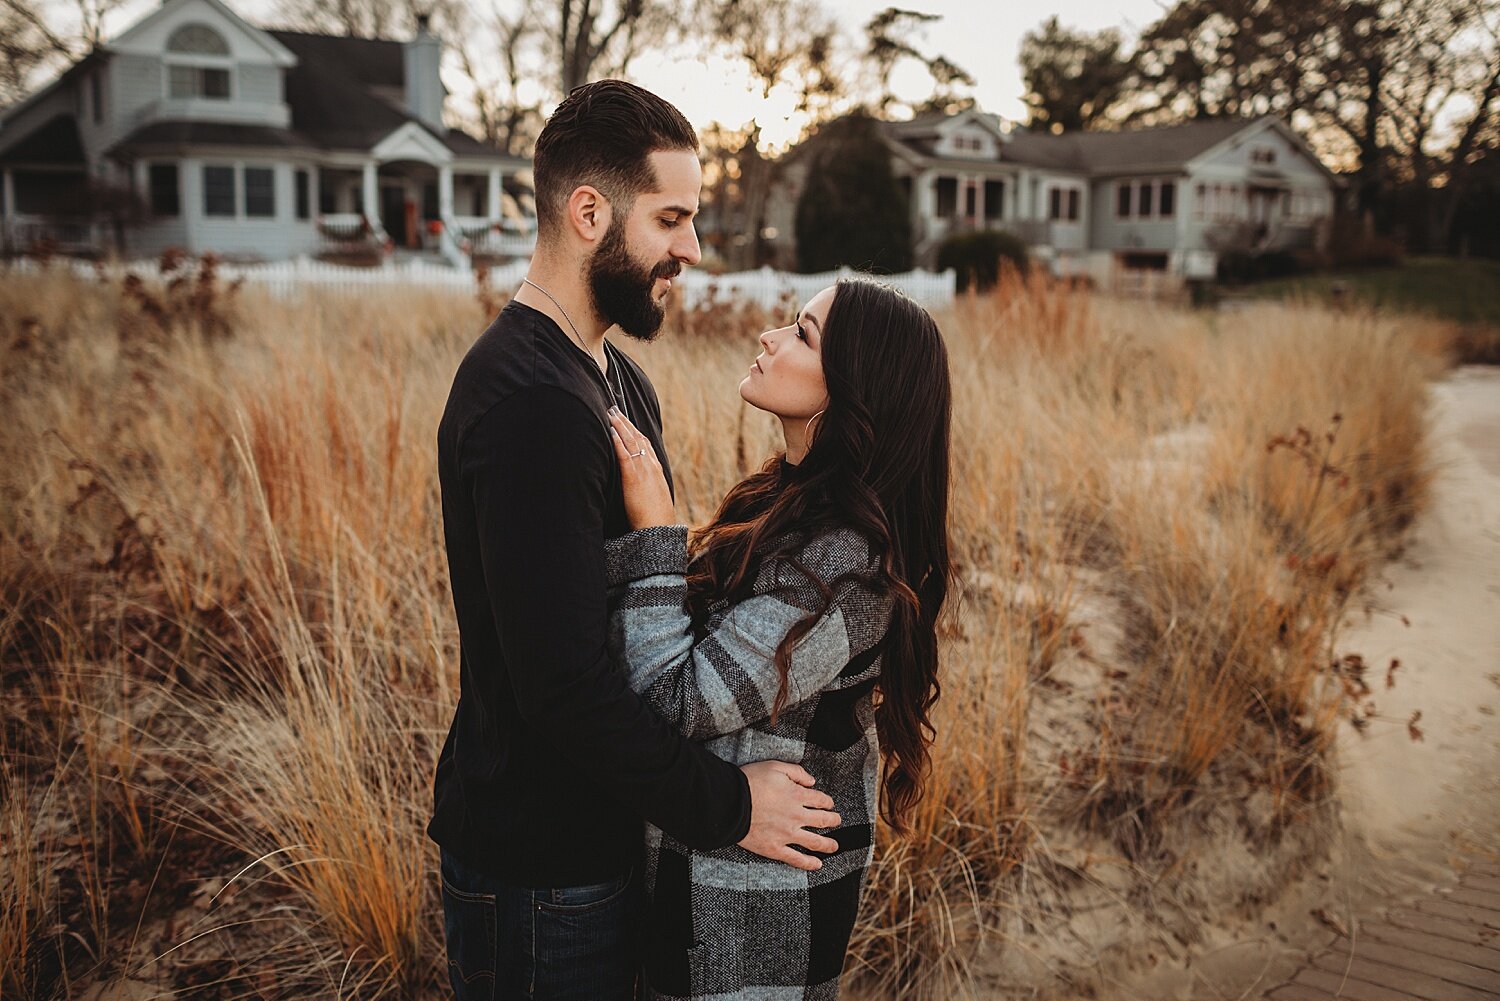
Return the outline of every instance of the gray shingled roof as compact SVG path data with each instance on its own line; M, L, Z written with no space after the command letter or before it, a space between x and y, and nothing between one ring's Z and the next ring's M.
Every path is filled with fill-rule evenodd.
M1002 158L1029 164L1098 173L1129 172L1178 167L1223 141L1255 124L1260 119L1240 118L1220 118L1195 121L1175 126L1112 132L1086 131L1054 135L1018 130L1002 152Z
M1219 143L1256 123L1260 119L1222 118L1195 121L1176 126L1108 132L1098 131L1070 132L1059 135L1016 129L1001 150L1000 161L1052 169L1096 174L1123 173L1176 168ZM923 123L913 122L885 123L888 136L925 157L932 157L933 141L928 135L904 136L900 133Z
M270 29L267 33L294 53L298 60L297 66L287 72L285 90L292 113L291 130L308 138L314 146L333 149L367 150L408 121L416 121L459 156L493 159L512 159L500 149L482 142L457 129L434 130L414 116L372 92L370 86L404 89L403 43L390 40L318 35Z

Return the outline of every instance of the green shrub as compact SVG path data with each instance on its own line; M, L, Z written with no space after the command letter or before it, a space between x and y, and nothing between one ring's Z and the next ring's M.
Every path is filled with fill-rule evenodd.
M1374 232L1373 227L1353 214L1344 213L1335 217L1331 227L1327 247L1327 253L1332 267L1341 270L1355 268L1396 266L1402 262L1404 255L1402 245L1390 237Z
M1243 284L1258 281L1295 276L1307 270L1301 257L1296 252L1285 250L1274 250L1255 253L1241 250L1231 250L1220 254L1217 265L1217 279L1224 284Z
M1026 244L1016 235L1001 230L985 230L956 234L948 237L939 246L936 265L939 271L954 269L957 274L957 287L960 292L967 289L971 281L982 291L992 287L998 279L1001 258L1010 259L1022 273L1028 269L1029 257Z
M890 154L880 137L878 123L864 115L854 114L823 126L818 147L796 207L795 230L799 271L819 272L847 266L866 271L891 273L909 271L913 265L912 235L908 200L891 171Z

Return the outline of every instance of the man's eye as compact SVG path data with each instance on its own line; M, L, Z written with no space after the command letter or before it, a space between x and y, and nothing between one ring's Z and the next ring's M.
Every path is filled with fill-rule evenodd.
M664 228L675 228L678 224L679 220L675 219L662 219L661 222Z

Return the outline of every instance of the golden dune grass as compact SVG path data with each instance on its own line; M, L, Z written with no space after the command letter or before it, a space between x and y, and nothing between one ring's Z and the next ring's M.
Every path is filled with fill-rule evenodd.
M227 300L211 277L167 295L149 284L131 291L57 273L0 276L0 654L6 709L0 863L0 992L23 998L119 975L225 995L435 996L444 982L434 851L424 836L432 767L456 697L456 637L446 579L433 457L434 430L454 367L487 318L473 299L414 292L278 301L249 290ZM909 841L881 836L848 980L876 996L951 997L971 990L983 956L1013 951L1056 973L1060 950L1010 923L1068 894L1062 842L1076 833L1111 847L1142 886L1175 871L1170 846L1249 787L1271 797L1247 840L1310 824L1331 790L1324 756L1354 684L1332 655L1340 618L1422 508L1429 482L1424 409L1447 329L1383 316L1274 306L1215 316L1104 301L1045 281L1010 275L992 295L964 299L938 317L952 350L955 391L953 538L965 585L945 623L944 687L929 792ZM729 485L776 447L775 427L734 393L765 318L721 303L672 316L660 342L634 348L657 384L683 517L701 523Z

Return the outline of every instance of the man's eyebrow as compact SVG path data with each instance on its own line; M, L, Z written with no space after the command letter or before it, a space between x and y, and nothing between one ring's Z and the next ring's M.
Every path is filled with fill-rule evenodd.
M674 213L680 216L688 217L692 216L696 213L695 209L680 205L670 205L662 208L660 211Z

